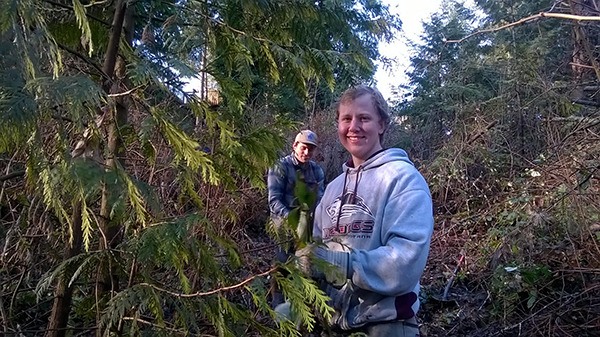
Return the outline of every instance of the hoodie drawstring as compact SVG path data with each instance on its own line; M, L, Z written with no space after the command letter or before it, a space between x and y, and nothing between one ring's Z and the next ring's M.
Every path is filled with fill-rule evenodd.
M340 204L336 221L336 230L339 234L339 223L342 211L342 207L344 204L344 196L346 188L347 179L348 177L348 173L349 169L348 168L345 172L343 188L342 189L342 194L340 198Z
M336 221L336 230L339 234L339 223L341 216L342 212L342 208L345 203L345 199L346 189L347 184L348 172L351 170L348 168L345 173L343 186L342 193L340 197L340 204ZM358 185L359 176L362 166L357 167L354 189L350 197L349 204L355 204Z
M359 178L360 172L362 168L362 166L358 166L356 174L355 185L351 196L351 200L348 202L351 204L355 204L356 200L357 191Z

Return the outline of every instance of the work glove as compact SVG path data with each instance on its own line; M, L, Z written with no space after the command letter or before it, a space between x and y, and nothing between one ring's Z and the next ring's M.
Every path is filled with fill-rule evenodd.
M313 252L316 246L317 245L313 243L311 243L298 250L295 253L296 260L296 264L299 270L307 277L316 278L316 279L323 278L323 274L320 274L318 270L314 266L314 257Z
M331 327L338 327L344 330L349 330L351 327L348 321L348 314L352 299L352 295L355 290L352 282L346 282L343 287L339 288L330 285L326 287L325 292L331 299L329 305L335 309L335 311L328 322Z
M350 253L346 252L329 250L326 246L318 246L313 249L314 257L325 263L318 263L317 267L321 269L327 282L339 287L345 284L347 280L352 277L352 269L350 265Z
M299 269L307 276L316 279L323 279L335 286L341 286L345 284L347 279L352 277L352 271L350 267L350 254L347 252L333 251L322 245L310 244L296 251L297 264Z
M275 316L275 320L278 324L279 323L286 320L290 320L292 319L291 310L291 305L289 301L285 301L274 308Z

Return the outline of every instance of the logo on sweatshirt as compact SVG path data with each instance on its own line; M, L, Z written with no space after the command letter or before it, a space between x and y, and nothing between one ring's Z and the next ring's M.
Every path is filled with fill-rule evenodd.
M330 218L331 226L324 228L323 239L327 239L336 236L370 237L373 231L374 223L374 217L372 212L361 197L352 192L348 192L342 196L335 199L326 209L326 211Z

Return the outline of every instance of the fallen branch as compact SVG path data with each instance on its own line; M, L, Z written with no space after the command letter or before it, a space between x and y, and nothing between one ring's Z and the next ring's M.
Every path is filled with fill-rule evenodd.
M12 178L19 177L23 176L25 173L24 169L23 171L18 171L7 174L3 176L0 176L0 182L1 182L12 179Z

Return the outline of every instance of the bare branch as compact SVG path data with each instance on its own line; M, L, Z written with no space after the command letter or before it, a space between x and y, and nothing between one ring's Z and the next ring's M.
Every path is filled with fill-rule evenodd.
M481 30L470 34L460 39L456 40L447 40L444 42L451 43L461 43L470 38L474 36L483 34L488 33L495 32L513 27L519 25L531 22L538 20L542 18L554 18L571 20L578 21L600 21L600 16L582 16L569 14L559 13L555 13L541 12L539 13L519 20L511 23L506 24L502 26L488 29Z
M74 7L66 5L55 1L49 0L44 0L45 2L55 6L74 11ZM110 23L107 22L99 18L88 13L86 13L86 16L91 19L104 25L108 27L110 27ZM100 4L102 3L98 2L93 5L96 5ZM86 5L87 8L90 5Z
M128 95L134 91L144 86L141 85L139 86L137 86L129 90L123 92L111 94L108 95L108 97L115 97L124 96Z
M178 293L164 289L148 283L140 283L139 285L147 286L159 291L169 294L173 296L183 298L187 298L212 295L221 292L225 291L232 290L242 287L257 278L265 276L277 270L278 266L276 266L262 273L253 276L237 284L216 289L205 292L198 292L190 294L186 294Z
M1 182L12 179L13 178L23 176L25 173L24 169L23 171L19 171L13 172L3 176L0 176L0 182Z
M600 102L592 101L591 100L577 99L578 100L573 100L573 102L571 103L578 104L588 106L596 107L600 107Z
M111 77L100 68L100 66L96 64L93 60L78 52L60 43L57 43L58 47L68 52L68 53L72 54L98 71L99 73L105 80L110 81Z

